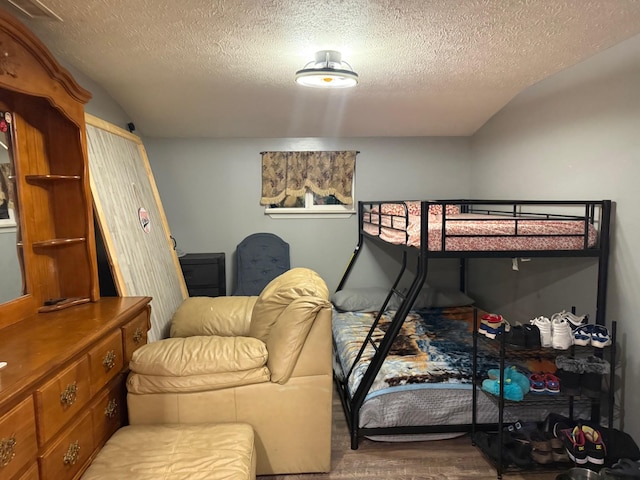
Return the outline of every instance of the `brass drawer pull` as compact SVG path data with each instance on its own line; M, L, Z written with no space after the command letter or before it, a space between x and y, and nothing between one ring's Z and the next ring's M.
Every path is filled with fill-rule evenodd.
M71 384L68 384L64 391L60 394L60 401L62 405L70 406L74 404L76 400L77 396L77 385L75 381Z
M115 366L115 364L116 354L114 350L109 350L111 351L108 351L104 358L102 363L104 367L108 370L109 370Z
M0 468L7 466L15 456L15 452L16 440L14 434L9 438L4 438L0 439Z
M73 465L77 462L80 449L79 442L75 441L69 445L69 447L63 458L64 464L67 465Z
M106 407L104 412L106 417L110 419L114 418L117 413L118 409L118 405L116 400L114 399L110 399Z
M139 344L143 337L143 332L141 328L139 327L138 327L135 332L133 336L133 340L135 344Z

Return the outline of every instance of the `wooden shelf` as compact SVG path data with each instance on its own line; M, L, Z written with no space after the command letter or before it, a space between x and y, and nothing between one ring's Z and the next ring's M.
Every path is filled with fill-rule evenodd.
M33 242L32 246L35 248L46 248L64 246L85 242L87 238L81 237L75 238L62 238Z
M49 182L72 181L77 181L81 180L81 176L75 175L65 175L48 174L44 175L26 175L25 178L29 183L44 183Z

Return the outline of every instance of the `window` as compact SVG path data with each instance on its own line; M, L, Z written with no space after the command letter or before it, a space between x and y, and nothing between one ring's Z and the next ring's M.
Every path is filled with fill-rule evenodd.
M355 189L355 158L358 152L348 151L344 152L262 152L262 189L261 204L266 206L265 212L270 215L300 215L315 214L334 215L338 214L349 215L355 213L353 193Z

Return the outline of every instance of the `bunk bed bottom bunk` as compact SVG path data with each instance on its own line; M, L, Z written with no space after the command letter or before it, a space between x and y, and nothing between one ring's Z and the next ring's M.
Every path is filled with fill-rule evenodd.
M372 429L382 429L376 433L363 435L372 440L391 441L408 441L435 440L455 437L470 431L472 422L472 396L474 306L435 308L410 311L359 412L359 428L366 432ZM375 318L375 313L341 312L334 309L333 315L334 359L334 371L338 388L342 388L343 402L349 402L358 387L374 353L373 348L368 346L351 373L347 375ZM570 414L566 400L556 400L548 394L534 402L507 402L503 419L506 424L521 421L542 421L551 413ZM544 350L529 352L510 363L523 370L534 372L555 371L554 352ZM499 418L498 397L478 391L475 424L497 424ZM490 369L500 367L495 343L480 341L476 358L478 379L486 378ZM393 310L382 315L373 336L374 340L383 336L393 317ZM590 401L575 401L572 415L589 415ZM409 429L420 428L420 433L395 433L397 429Z

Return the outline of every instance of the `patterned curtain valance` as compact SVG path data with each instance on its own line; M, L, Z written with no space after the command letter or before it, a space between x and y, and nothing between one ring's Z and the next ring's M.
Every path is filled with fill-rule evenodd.
M317 194L324 196L333 195L341 202L345 204L353 204L353 198L352 186L355 167L356 151L305 151L301 152L262 152L262 186L261 205L268 205L281 202L286 196L303 196L308 189Z

